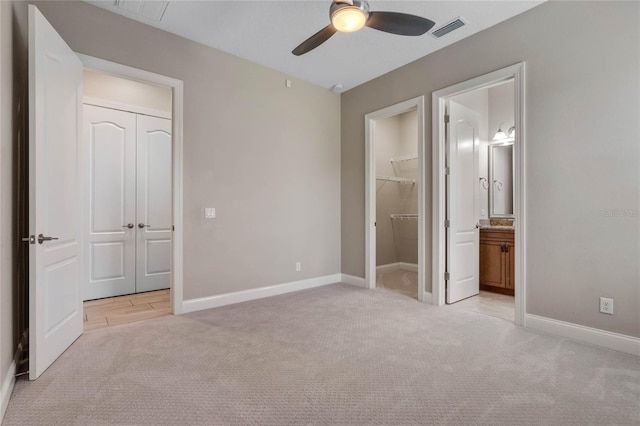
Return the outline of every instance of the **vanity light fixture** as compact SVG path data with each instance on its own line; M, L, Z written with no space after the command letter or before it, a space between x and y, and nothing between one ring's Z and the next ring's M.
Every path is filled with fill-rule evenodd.
M509 127L508 132L505 133L502 129L502 125L505 124L510 124L507 122L502 122L504 123L500 123L498 130L495 134L493 138L494 141L499 141L507 139L513 139L515 136L515 126L513 126Z

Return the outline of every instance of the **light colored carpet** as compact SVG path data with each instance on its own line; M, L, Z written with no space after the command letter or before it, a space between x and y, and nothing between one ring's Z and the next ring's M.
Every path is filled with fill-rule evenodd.
M341 284L180 316L171 316L87 332L35 382L18 380L4 420L4 425L181 424L262 424L281 425L306 424L573 425L640 424L640 358L515 327L509 322L467 311L436 308L391 292L367 290Z
M396 292L412 298L418 301L418 276L417 272L412 272L399 269L391 272L378 273L376 277L376 288Z

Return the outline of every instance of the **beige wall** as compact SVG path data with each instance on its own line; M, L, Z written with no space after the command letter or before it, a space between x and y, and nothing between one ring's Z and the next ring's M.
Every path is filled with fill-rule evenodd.
M8 374L16 347L13 336L14 311L13 306L12 256L12 241L11 212L12 190L11 192L12 171L13 109L13 93L12 41L11 4L0 1L0 387L9 379ZM0 395L4 399L7 395Z
M85 70L83 74L83 96L128 105L133 105L163 112L171 112L172 108L172 94L170 88L147 84L91 70Z
M14 8L11 2L0 2L0 386L10 381L9 370L17 350L21 338L27 326L27 293L28 245L19 242L19 237L27 235L26 212L27 194L25 189L27 184L25 171L27 166L26 150L27 132L27 39L16 29Z
M74 50L81 53L184 80L184 298L188 299L209 296L332 274L340 273L340 95L295 79L291 90L285 87L285 75L222 52L119 16L82 2L36 2L39 9ZM203 207L216 207L217 219L203 220ZM19 20L24 27L26 21L26 4ZM295 264L302 261L302 272L295 272Z
M0 404L5 396L1 391L11 362L10 353L10 341L12 319L11 314L11 305L4 302L11 299L10 290L7 286L11 280L5 280L3 276L5 270L2 266L2 257L5 253L5 247L11 240L7 238L1 225L4 215L1 207L4 200L2 196L2 186L4 179L5 166L2 161L5 156L5 147L11 139L5 132L9 116L7 108L11 108L10 77L9 69L11 65L8 41L10 40L10 21L5 21L5 17L10 16L8 4L0 3L0 198L0 322ZM0 420L3 414L0 411Z
M492 139L498 129L502 124L502 130L508 134L509 128L514 125L514 116L515 112L514 97L514 83L511 81L500 85L492 87L488 89L488 108L489 137ZM500 158L502 159L493 163L494 172L498 171L497 175L504 177L502 191L497 191L493 182L490 182L491 188L494 192L494 212L514 212L513 208L513 185L514 181L513 174L513 167L503 167L512 164L512 156L508 154L509 150L506 147L495 151L495 158ZM483 166L488 169L489 163ZM492 216L493 212L489 211L489 216ZM490 143L495 144L495 141L491 140Z
M342 94L342 272L356 276L364 277L364 114L424 94L429 101L434 91L522 61L526 62L526 88L527 290L527 313L534 314L633 336L640 336L640 218L634 214L640 206L640 131L638 127L640 80L640 2L568 2L552 1L544 4ZM615 301L615 316L598 313L598 296L612 297ZM431 136L431 102L426 102L426 136ZM431 248L427 243L426 276L431 274ZM426 222L431 224L431 202L426 203ZM431 166L431 150L427 149L426 165ZM432 184L428 169L426 183L429 190ZM427 242L431 241L431 227L427 225Z
M377 266L401 262L417 264L418 233L417 226L417 220L391 220L389 215L400 213L418 213L418 190L417 185L408 185L382 181L377 181L376 204L376 262ZM418 175L417 161L411 161L391 163L390 158L413 154L417 156L417 111L412 111L376 121L375 147L376 167L376 175L394 176L406 178L417 179Z
M514 115L515 111L514 98L514 83L511 81L487 89L488 93L488 103L489 107L488 114L489 138L493 138L500 125L503 124L502 129L507 133L510 126L514 126Z

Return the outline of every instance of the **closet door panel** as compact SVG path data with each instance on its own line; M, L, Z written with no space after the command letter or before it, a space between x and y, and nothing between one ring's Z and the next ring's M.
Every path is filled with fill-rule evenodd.
M135 202L136 178L135 174L136 124L135 114L88 105L84 105L84 131L86 180L85 192L85 234L87 238L85 246L85 261L84 300L116 296L135 292L135 229L127 226L135 222Z
M172 217L172 153L171 120L148 116L137 115L137 219L138 227L136 271L136 292L142 292L170 288L170 280Z

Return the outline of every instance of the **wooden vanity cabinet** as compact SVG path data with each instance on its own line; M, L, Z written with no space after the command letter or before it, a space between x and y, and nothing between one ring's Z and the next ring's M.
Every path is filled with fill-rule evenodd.
M514 296L515 264L515 256L514 231L511 229L480 229L479 255L480 257L480 289Z

